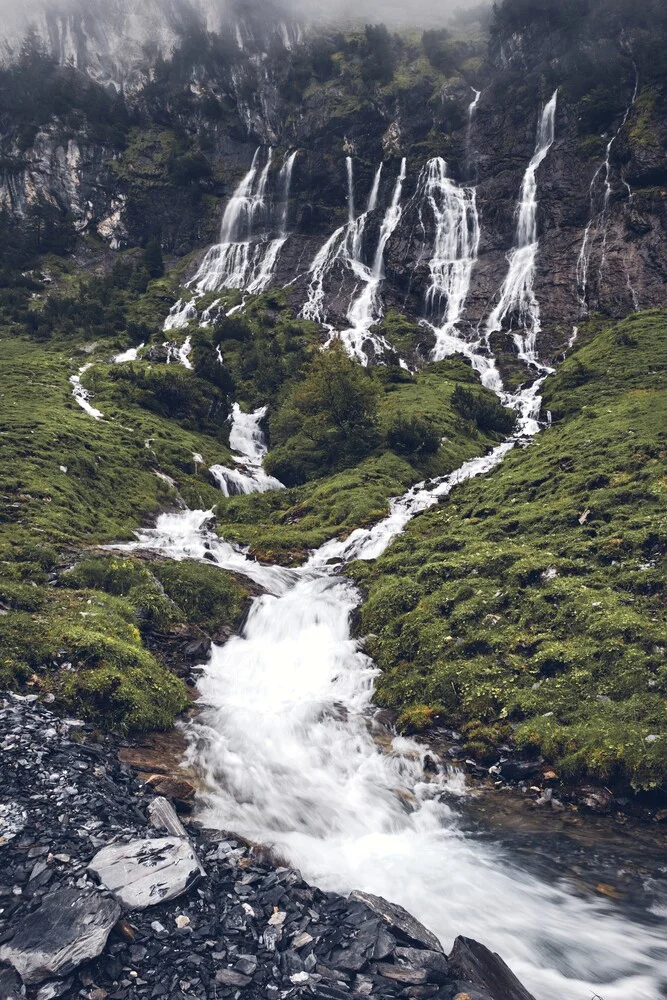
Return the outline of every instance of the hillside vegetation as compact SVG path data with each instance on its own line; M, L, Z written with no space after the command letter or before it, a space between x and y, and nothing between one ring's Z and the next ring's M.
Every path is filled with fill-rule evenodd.
M420 728L440 718L463 728L471 752L495 759L495 748L507 738L554 761L563 773L631 783L635 789L663 786L667 769L667 680L663 558L667 501L665 368L667 361L667 314L659 311L636 315L617 325L592 324L586 335L592 339L577 349L545 387L544 403L555 423L526 449L517 449L491 476L465 484L438 508L417 519L376 564L354 564L353 574L367 592L359 629L383 673L378 684L378 700L398 711L404 729Z

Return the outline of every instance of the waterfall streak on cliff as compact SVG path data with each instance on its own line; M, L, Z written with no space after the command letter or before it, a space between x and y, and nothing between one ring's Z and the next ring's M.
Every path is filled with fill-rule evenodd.
M196 297L212 291L227 289L239 289L251 294L257 294L265 290L271 282L280 253L288 237L289 208L293 171L298 151L291 153L286 159L277 177L277 197L269 194L273 154L272 149L268 150L264 166L260 170L261 146L255 153L251 167L237 187L226 206L221 223L220 242L208 251L196 275L189 284ZM178 302L164 325L166 330L186 325L196 316L195 298L188 303Z
M426 297L428 321L436 336L436 345L433 352L433 360L438 361L452 353L452 341L460 343L455 331L462 317L470 286L473 269L477 259L480 240L480 229L475 189L457 186L447 175L447 164L442 158L430 160L420 178L419 190L435 221L435 239L433 253L429 263L431 281Z
M520 327L514 337L521 359L529 363L536 363L536 338L541 328L539 304L534 291L534 283L538 250L537 219L537 172L552 146L555 138L555 119L558 90L544 108L540 121L536 149L524 176L519 205L516 244L508 256L509 269L500 293L499 301L488 320L486 328L487 341L491 334L502 330L504 322L509 318L511 325L516 315Z
M601 279L606 265L610 199L613 192L611 180L612 171L611 154L615 144L628 121L639 92L639 73L635 65L635 84L632 96L619 127L606 146L605 159L593 176L590 186L590 206L589 221L585 230L582 246L578 257L576 274L580 305L584 315L589 309L588 294L588 283L591 258L596 241L601 240L599 279ZM596 213L597 190L599 178L604 174L604 186L600 210ZM628 192L629 201L632 202L633 195L629 184L622 178L624 184ZM636 307L636 300L628 277L628 284Z
M243 413L238 404L234 404L231 420L230 447L235 454L233 459L241 468L233 469L220 465L211 466L210 471L225 496L267 492L284 488L281 482L263 472L263 463L267 450L261 425L268 409L264 407L252 413Z
M382 353L390 347L384 338L370 333L371 329L381 318L383 312L380 291L384 278L384 256L387 243L396 229L402 216L401 199L403 186L406 176L406 158L401 163L400 173L395 185L391 201L383 220L373 264L370 268L355 258L352 262L353 270L362 283L362 290L353 300L346 315L351 327L340 332L339 336L350 356L357 358L365 366L368 362L368 356L363 346L370 342L377 353Z
M306 302L301 313L302 317L318 323L328 329L332 335L335 329L328 321L326 305L327 283L339 266L350 268L356 275L362 275L368 271L362 261L363 240L368 219L377 208L383 166L381 163L375 174L365 212L357 218L349 217L347 224L337 229L317 254L309 269L310 279ZM353 207L354 174L352 160L348 156L347 163L348 189L348 207Z

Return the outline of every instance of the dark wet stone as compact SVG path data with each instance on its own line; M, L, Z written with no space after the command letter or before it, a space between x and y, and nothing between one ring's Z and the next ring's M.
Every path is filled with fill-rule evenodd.
M0 960L12 965L26 983L39 983L50 977L66 976L83 962L102 954L111 930L121 915L121 908L116 900L99 892L64 888L45 898L41 906L18 922L13 939L0 948Z
M410 944L419 945L431 950L443 952L443 948L436 936L413 917L402 907L396 904L392 904L380 897L365 893L356 891L351 894L350 899L362 902L382 918L398 936L407 940Z
M451 974L458 979L468 982L487 991L491 1000L534 1000L501 958L484 946L471 939L458 936L448 960Z

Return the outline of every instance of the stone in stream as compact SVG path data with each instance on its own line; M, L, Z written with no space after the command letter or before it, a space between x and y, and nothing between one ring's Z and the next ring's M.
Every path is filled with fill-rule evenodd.
M188 841L177 837L135 841L102 849L91 861L89 869L129 910L141 909L176 898L185 892L204 874L202 866Z
M84 891L73 888L64 888L45 897L40 908L26 915L17 925L13 937L0 948L0 960L13 966L26 984L39 983L49 978L67 975L83 962L97 957L104 949L110 932L121 915L121 908L115 899L96 891Z
M354 891L349 898L363 903L386 922L398 936L407 940L409 944L420 946L432 951L443 953L443 948L436 936L413 917L401 906L390 903L381 897L358 891Z
M448 959L451 975L465 983L470 983L487 992L490 1000L534 1000L533 996L527 991L502 959L483 945L469 938L458 937Z

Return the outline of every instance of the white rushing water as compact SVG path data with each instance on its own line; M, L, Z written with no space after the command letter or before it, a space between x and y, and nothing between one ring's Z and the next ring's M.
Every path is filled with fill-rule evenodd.
M390 347L382 336L371 333L372 328L382 317L383 309L380 291L385 275L385 250L388 242L398 226L402 215L401 200L403 185L406 178L406 169L407 161L403 158L391 200L382 222L376 252L371 266L364 264L358 256L351 257L351 266L361 286L361 290L353 298L346 317L351 326L339 332L338 336L350 355L366 366L369 360L365 347L370 343L377 354L381 354ZM358 235L353 247L358 244L358 253L361 248L361 235ZM354 222L349 225L353 228Z
M214 477L224 495L228 497L237 495L267 492L284 488L280 481L266 474L263 469L263 463L267 450L261 425L268 409L264 407L252 413L243 413L238 404L234 404L232 415L232 428L230 434L230 447L235 454L234 459L238 464L239 468L233 469L220 465L214 465L209 470Z
M214 650L200 683L202 713L191 732L191 760L204 776L207 790L200 801L202 822L272 846L320 887L345 893L357 887L403 904L450 946L456 934L471 935L501 953L538 1000L589 1000L596 993L608 1000L659 1000L659 975L667 976L667 951L662 935L619 914L609 900L585 898L564 883L549 884L513 863L501 848L464 834L456 809L440 798L450 785L460 794L460 781L442 774L433 781L424 774L423 749L409 739L393 738L390 752L382 752L374 739L372 697L376 668L351 634L350 616L361 600L354 585L336 572L342 561L377 558L415 514L438 501L460 482L493 469L515 445L510 440L488 456L474 460L433 486L418 486L392 504L390 516L370 530L360 529L344 542L327 542L299 571L260 565L207 530L210 513L190 511L161 517L155 530L143 532L134 547L155 549L172 558L211 559L223 568L243 573L267 590L254 602L242 634ZM532 388L519 400L527 421L534 409ZM250 424L238 426L246 441Z
M256 150L250 169L242 179L227 204L221 221L220 242L209 249L193 279L187 285L193 295L191 299L182 298L175 304L165 322L164 330L181 329L198 317L197 299L210 292L237 289L252 294L259 294L269 286L274 275L280 253L288 238L289 209L293 174L298 152L294 151L287 156L278 174L274 194L269 191L274 150L268 149L264 166L260 167L262 148ZM201 316L203 326L210 322L210 309Z
M478 257L480 238L480 227L475 188L461 187L448 177L446 162L440 157L429 161L420 178L417 192L433 216L435 224L435 239L433 253L429 264L431 279L426 298L428 324L437 337L432 359L438 361L460 349L460 339L457 328L462 318L470 287L473 269Z
M376 171L365 211L356 218L354 212L355 199L353 162L351 157L346 157L346 166L348 193L348 220L346 224L338 228L326 242L315 257L309 269L309 282L307 298L301 313L302 317L318 323L334 335L334 327L329 323L326 302L328 284L336 279L340 282L339 268L349 269L356 274L364 274L365 265L362 260L364 234L368 220L377 208L380 183L384 166L381 163Z
M99 420L103 418L103 413L94 407L90 401L90 393L82 386L81 381L82 376L92 367L92 363L87 363L79 369L78 373L70 377L69 381L72 387L72 394L78 405L90 416L95 420Z
M487 342L492 333L501 331L508 318L514 331L514 339L521 358L530 363L536 363L536 338L541 329L539 304L535 295L534 286L537 255L539 247L537 231L537 171L546 158L555 140L555 120L558 90L544 108L540 119L536 149L524 176L519 204L516 243L508 257L509 269L501 290L498 303L489 318L486 327Z

